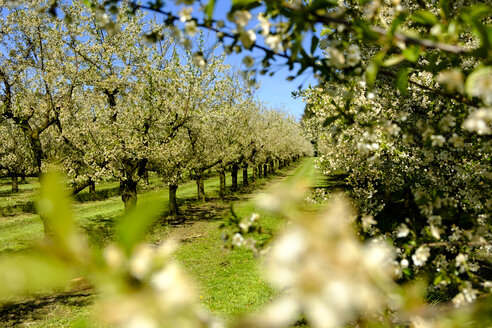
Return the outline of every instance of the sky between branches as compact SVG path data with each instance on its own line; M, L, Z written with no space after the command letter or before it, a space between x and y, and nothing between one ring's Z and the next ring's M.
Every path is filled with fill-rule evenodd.
M305 74L291 81L285 79L292 74L283 63L278 62L278 69L274 76L262 75L258 74L257 79L261 86L257 91L256 94L260 101L268 103L272 107L284 110L299 119L303 113L305 105L300 99L294 99L291 92L296 91L301 84L302 88L306 88L310 85L316 85L317 81L313 78L312 74ZM234 53L226 56L226 63L239 68L244 69L245 67L242 61L245 56L249 55L256 59L261 58L262 53L257 50L251 51L244 51L238 54ZM226 0L217 0L214 12L214 18L223 20L228 23L226 15L230 8L231 2ZM179 12L184 5L177 6L172 2L165 2L165 10L170 11L177 16L179 16ZM217 40L215 33L205 31L208 46L212 46ZM163 15L159 16L158 14L148 13L151 16L155 15L158 22L162 22L166 17ZM197 8L191 13L195 17L203 17ZM255 19L256 11L252 11L253 17L251 25L257 24L257 20ZM222 46L216 49L221 52L224 50Z

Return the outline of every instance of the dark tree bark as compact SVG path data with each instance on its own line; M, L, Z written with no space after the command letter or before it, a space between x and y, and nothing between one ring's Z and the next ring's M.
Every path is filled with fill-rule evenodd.
M243 171L242 178L243 186L248 186L249 182L248 184L248 166L246 163L243 167Z
M125 210L126 212L136 205L137 201L137 182L132 180L133 179L127 179L123 180L120 180L120 190L123 202L124 202Z
M28 184L28 182L25 176L22 176L19 183L22 184Z
M204 173L200 172L196 175L195 179L197 187L197 195L198 201L203 202L205 202L205 198L204 181L203 174Z
M231 190L233 191L237 191L238 189L237 179L238 173L238 169L239 169L237 164L233 164L231 170L231 179L232 177Z
M255 165L253 165L252 170L252 174L251 181L255 181L257 178L257 166Z
M224 198L226 194L226 183L225 170L222 168L220 168L219 173L219 178L220 182L219 189L219 196L222 198Z
M95 194L96 190L95 186L95 182L92 180L90 180L89 185L89 193L91 194Z
M265 163L263 166L263 176L266 178L268 174L268 164Z
M17 178L17 176L13 176L12 179L12 192L15 193L19 192L18 176Z
M178 188L178 185L170 184L169 187L169 215L174 216L178 215L179 213L179 209L178 209L176 193Z

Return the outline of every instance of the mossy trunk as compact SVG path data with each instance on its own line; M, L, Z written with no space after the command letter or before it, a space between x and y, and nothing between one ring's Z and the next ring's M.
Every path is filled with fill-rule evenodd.
M254 165L253 164L252 171L251 181L255 181L257 178L257 167Z
M231 176L232 180L231 185L231 190L233 191L237 191L238 189L238 170L239 168L237 164L233 164L231 168Z
M179 213L176 194L177 193L178 185L172 184L170 184L169 187L169 215L174 216L178 215Z
M248 184L248 166L246 163L243 167L242 176L242 180L243 186L248 186L249 182Z
M225 171L222 167L219 171L219 178L220 182L219 187L219 196L222 198L224 198L226 194L226 180Z
M19 187L18 178L17 176L13 176L12 179L12 185L11 183L12 192L15 193L19 192Z
M203 202L205 202L204 180L202 173L198 173L195 178L196 183L197 187L197 197L198 201Z
M122 199L124 203L125 209L126 212L135 206L137 202L137 182L131 179L126 179L124 180L120 180L120 190Z

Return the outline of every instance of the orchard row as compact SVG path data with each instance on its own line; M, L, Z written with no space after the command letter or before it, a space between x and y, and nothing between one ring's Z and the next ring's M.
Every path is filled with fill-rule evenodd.
M139 15L133 16L119 13L118 35L101 28L99 12L91 12L79 2L59 8L65 13L56 18L36 13L40 1L32 1L14 9L2 9L0 69L0 175L12 178L14 190L19 177L35 176L54 169L63 170L68 177L74 194L100 180L115 179L119 180L122 199L127 209L137 202L137 185L153 170L170 186L170 214L177 214L176 191L185 176L191 176L197 181L198 199L204 199L203 183L206 170L214 168L219 172L221 196L225 194L225 171L231 169L233 190L237 188L237 171L253 167L253 178L310 151L311 146L302 136L299 124L283 113L266 107L255 98L254 89L212 49L206 49L202 38L195 46L208 54L209 60L206 66L189 51L174 44L167 30L160 31L167 37L150 44L141 33L142 27L152 30L163 28Z

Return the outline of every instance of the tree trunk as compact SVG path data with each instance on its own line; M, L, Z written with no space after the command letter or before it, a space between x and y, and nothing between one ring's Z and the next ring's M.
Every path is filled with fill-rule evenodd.
M257 168L256 165L253 165L252 170L252 174L251 181L255 181L256 179L257 172Z
M17 176L13 176L12 179L12 192L15 193L19 192L18 178Z
M25 176L22 176L19 183L22 184L28 184L28 182Z
M125 209L126 212L136 205L137 201L137 182L136 182L131 179L127 179L125 180L120 180L120 190L122 199L124 203Z
M268 173L268 164L264 164L263 167L263 174L265 178L267 177Z
M231 190L233 191L237 191L238 189L237 179L238 173L238 166L237 164L233 164L231 168L231 179L232 177Z
M90 194L94 194L96 191L95 186L95 182L91 180L89 186L89 192Z
M199 173L196 175L196 179L195 179L197 187L197 195L198 201L203 202L205 202L204 180L202 173Z
M246 163L243 167L243 171L242 178L243 186L248 186L248 166Z
M169 215L174 216L178 215L179 213L176 194L178 187L178 185L170 184L169 187Z
M270 163L270 169L271 173L273 173L274 175L275 171L275 160L271 160Z
M225 172L223 168L222 167L219 171L219 177L220 181L219 190L219 196L223 199L226 193L226 181Z

